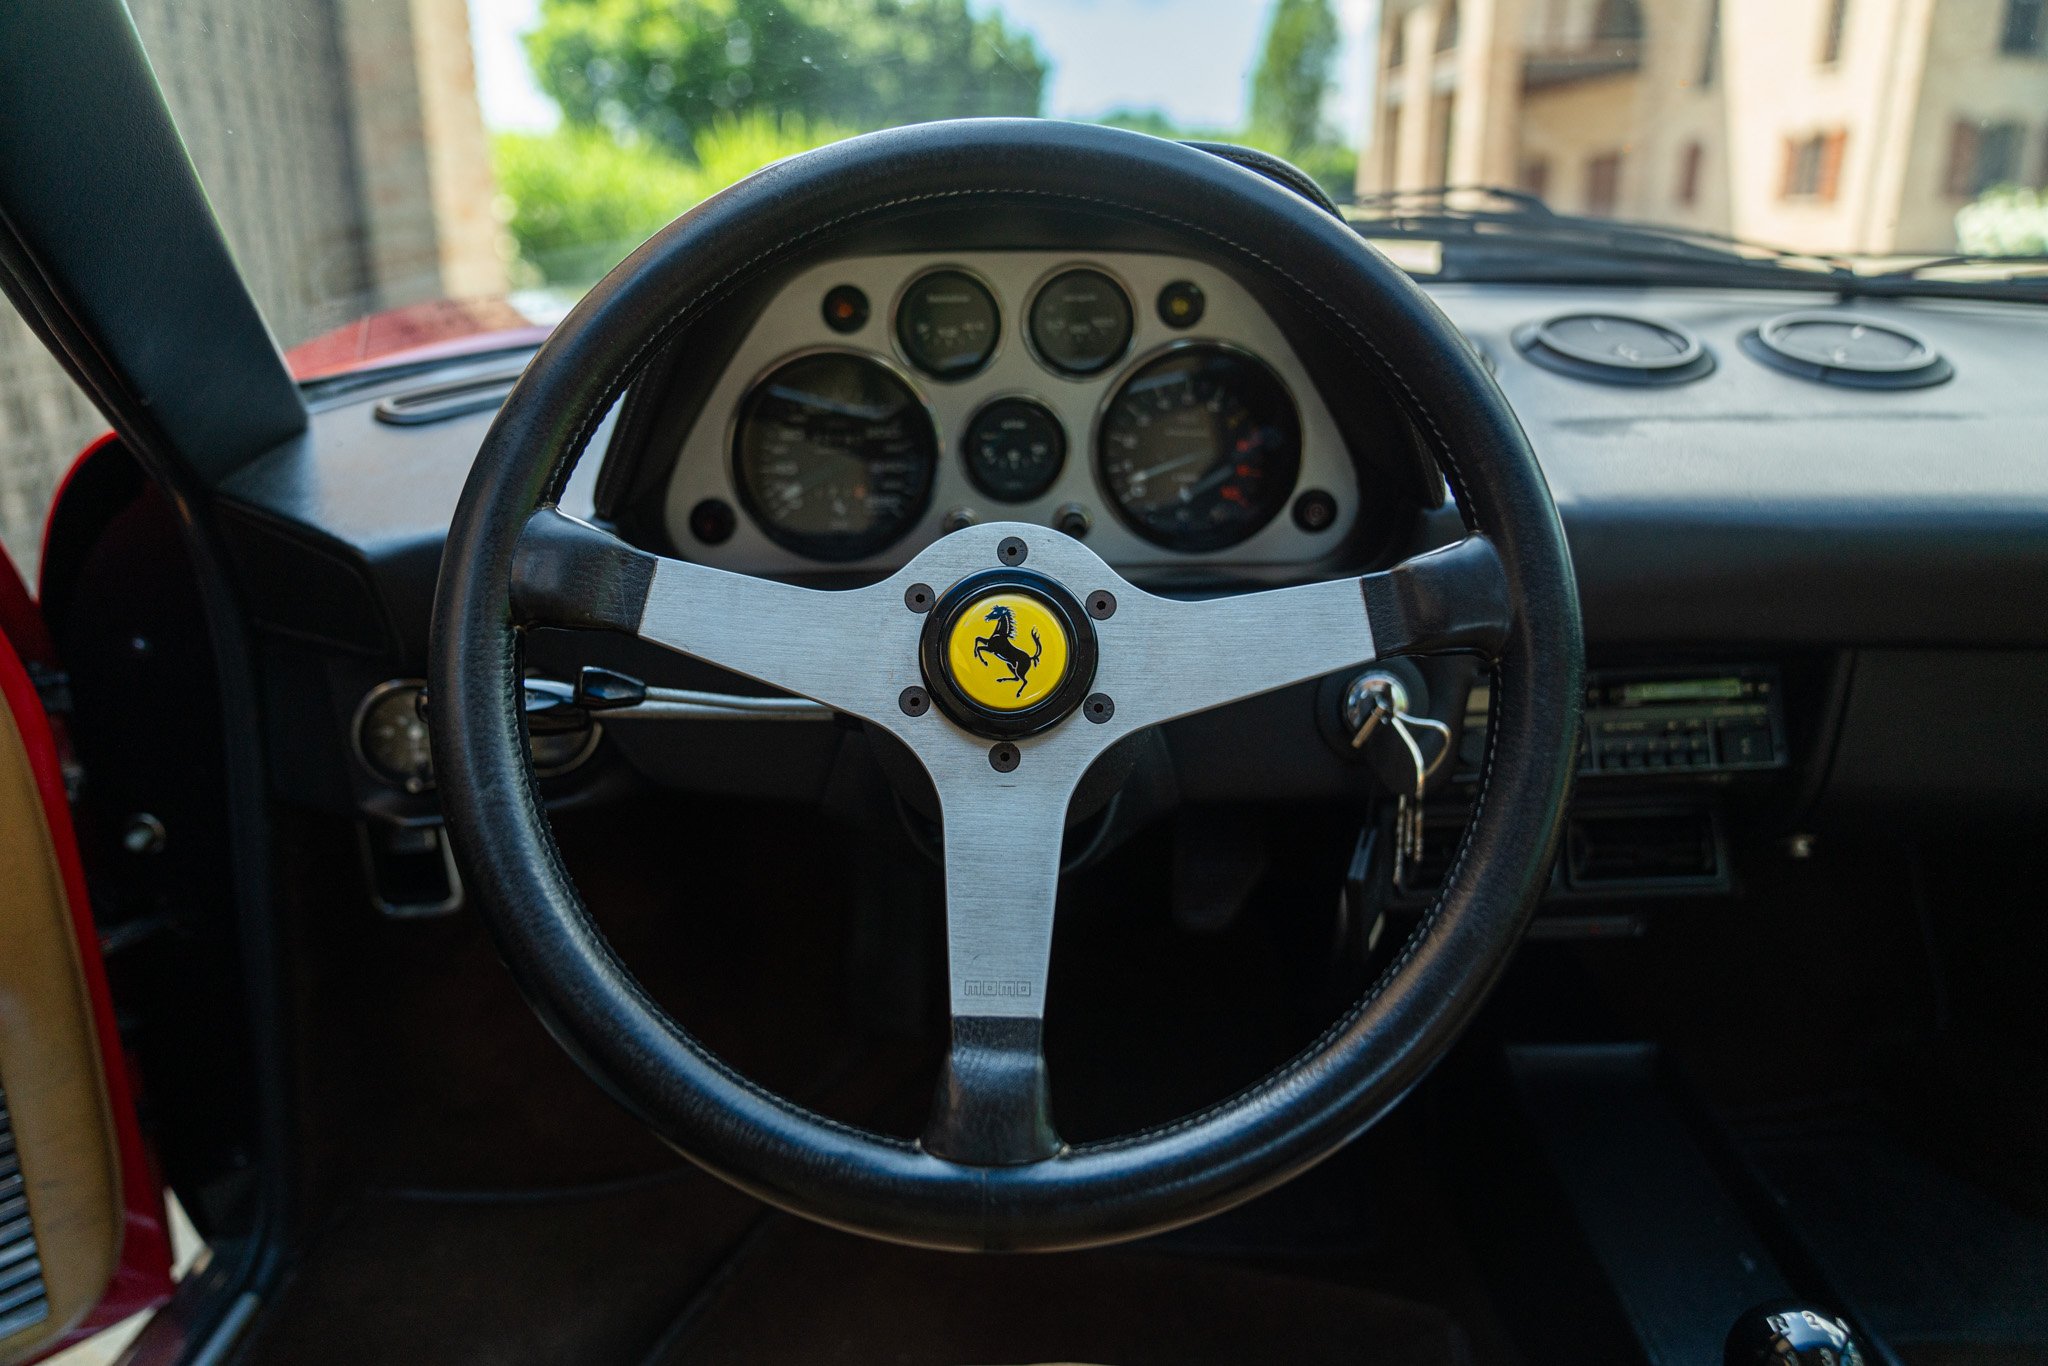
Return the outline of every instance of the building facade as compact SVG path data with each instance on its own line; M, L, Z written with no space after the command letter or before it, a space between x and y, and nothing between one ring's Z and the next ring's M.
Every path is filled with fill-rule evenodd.
M487 141L477 100L465 0L129 0L133 18L238 265L273 332L286 347L378 309L440 297L485 297L505 293L506 275ZM106 425L12 310L0 306L0 541L25 573L32 573L42 517L56 481L84 442Z
M1953 250L1955 212L1991 185L2048 183L2048 0L1383 0L1372 116L1359 162L1361 193L1480 184L1521 187L1563 211L1681 224L1801 250L1857 255Z

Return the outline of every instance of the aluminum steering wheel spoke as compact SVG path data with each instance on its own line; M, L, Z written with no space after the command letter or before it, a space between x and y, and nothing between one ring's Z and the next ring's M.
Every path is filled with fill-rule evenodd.
M862 588L828 592L757 579L641 552L592 527L546 508L531 518L515 559L512 604L521 623L617 629L847 713L893 734L917 756L939 795L944 851L952 1048L924 1143L933 1154L961 1164L998 1167L1051 1159L1063 1150L1051 1124L1042 1032L1062 843L1070 801L1088 768L1118 741L1156 724L1401 653L1497 652L1507 629L1507 584L1492 544L1477 536L1376 574L1198 601L1164 598L1132 586L1082 543L1049 528L1013 523L966 528L928 546L892 577Z

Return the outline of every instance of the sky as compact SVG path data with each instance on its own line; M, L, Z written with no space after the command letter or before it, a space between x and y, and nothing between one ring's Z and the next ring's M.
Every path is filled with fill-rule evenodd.
M1053 64L1045 111L1054 117L1090 118L1120 106L1162 109L1181 127L1228 128L1242 125L1248 96L1248 83L1270 9L1270 0L969 0L978 13L997 7L1013 25L1031 31ZM557 120L556 108L534 85L519 37L536 24L539 0L468 0L481 99L486 120L493 128L547 128ZM1377 0L1337 0L1345 41L1329 120L1356 140L1363 116L1368 67L1367 44Z

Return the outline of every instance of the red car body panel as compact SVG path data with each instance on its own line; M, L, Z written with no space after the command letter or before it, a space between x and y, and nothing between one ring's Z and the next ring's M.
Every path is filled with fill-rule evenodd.
M362 369L434 361L540 345L553 326L536 320L507 299L443 300L406 306L373 314L295 346L284 354L292 375L301 382L334 377Z

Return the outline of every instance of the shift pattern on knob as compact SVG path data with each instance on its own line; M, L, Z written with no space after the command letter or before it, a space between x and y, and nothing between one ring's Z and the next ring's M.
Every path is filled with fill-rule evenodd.
M1758 1306L1740 1316L1727 1337L1724 1352L1725 1366L1866 1366L1866 1359L1846 1319L1797 1302L1773 1302Z

